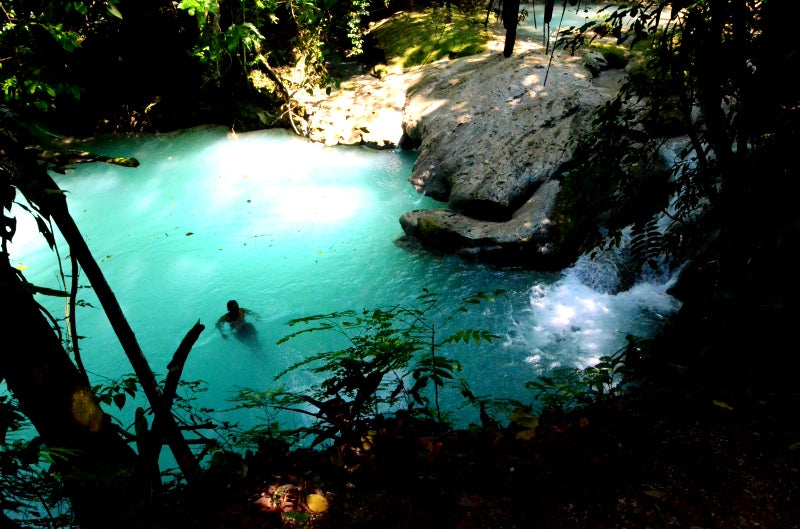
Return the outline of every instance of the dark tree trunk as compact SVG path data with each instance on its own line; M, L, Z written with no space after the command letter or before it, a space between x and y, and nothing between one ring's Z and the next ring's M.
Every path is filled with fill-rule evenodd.
M512 55L515 42L519 15L519 0L503 0L502 15L504 28L506 29L506 35L504 41L504 48L503 55L507 58Z
M44 217L53 219L70 248L70 252L77 260L90 282L127 356L152 409L159 428L187 481L191 482L199 471L197 463L168 408L163 401L156 379L116 298L69 212L65 196L44 167L39 164L33 153L14 142L8 142L5 149L7 155L14 159L17 175L15 184L22 192L30 203L35 204Z
M4 226L3 243L0 253L0 297L9 313L0 319L0 336L6 340L0 353L0 380L4 380L48 448L66 448L72 455L64 460L58 459L55 469L61 477L81 529L143 527L149 526L141 500L148 500L149 484L140 459L103 412L85 379L69 358L59 338L33 297L32 290L18 271L10 266L4 240L13 236L13 226ZM24 148L13 128L0 134L0 153L3 157L0 173L4 208L10 207L15 187L23 192L30 203L45 217L53 218L70 246L70 252L84 269L125 349L158 421L159 426L188 480L197 470L196 462L161 396L154 377L118 304L67 209L66 200L44 167L36 160L36 151Z
M0 511L0 529L22 529L22 527L13 520L9 518L4 514Z
M72 362L16 270L9 265L7 255L3 253L0 265L0 298L9 311L0 321L0 334L5 340L0 358L0 379L4 379L25 415L29 418L47 447L67 449L75 453L64 461L58 461L55 468L63 475L66 492L72 502L73 510L82 528L123 526L122 521L132 516L140 487L136 454L122 439L100 407L95 397ZM10 343L12 337L16 337L16 346Z

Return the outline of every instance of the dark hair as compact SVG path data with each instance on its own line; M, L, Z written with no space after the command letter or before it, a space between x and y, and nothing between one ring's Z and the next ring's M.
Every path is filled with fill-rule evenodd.
M231 300L227 302L227 308L229 312L233 312L237 310L238 310L239 307L237 301L233 300Z

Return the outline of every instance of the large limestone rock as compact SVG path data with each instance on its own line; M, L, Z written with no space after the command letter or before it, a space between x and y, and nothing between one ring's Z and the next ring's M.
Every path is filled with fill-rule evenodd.
M550 216L559 188L558 180L551 180L542 184L526 203L515 212L510 220L501 222L480 220L446 209L421 210L409 212L401 216L400 223L405 233L440 251L457 253L465 257L503 264L534 265L542 269L557 269L563 266L565 258L557 251L557 234Z
M561 247L554 211L558 194L558 173L573 154L568 140L572 132L586 126L590 113L615 93L622 71L606 71L586 57L568 57L560 50L552 60L540 46L519 41L510 59L502 56L502 37L485 54L440 62L402 71L392 71L379 78L368 75L354 76L328 95L323 91L298 95L307 112L309 139L330 145L361 144L379 148L393 148L398 145L419 148L419 157L410 180L419 191L448 204L448 208L404 213L400 222L406 234L431 248L501 263L541 268L559 268L575 257Z
M611 97L616 83L594 83L581 58L563 58L552 63L548 72L549 56L533 48L505 59L500 53L490 53L430 65L419 80L407 93L403 125L406 142L419 146L419 157L409 180L419 191L448 204L449 211L436 210L408 212L400 221L406 233L433 247L503 262L539 267L559 267L568 259L558 245L552 215L557 196L559 171L572 157L571 134L586 126L591 113Z

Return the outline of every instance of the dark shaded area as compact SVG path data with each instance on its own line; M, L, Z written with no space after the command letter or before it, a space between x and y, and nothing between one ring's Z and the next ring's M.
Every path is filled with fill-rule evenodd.
M251 322L243 322L232 329L232 333L237 340L250 347L256 347L260 345L260 341L256 327Z
M793 416L799 398L739 402L722 387L697 392L674 385L640 391L617 401L597 404L576 413L544 412L535 438L529 441L515 439L515 429L490 427L448 432L433 424L402 420L376 421L370 445L338 447L327 451L291 451L281 442L265 440L256 453L219 460L202 487L181 498L180 509L163 513L165 527L178 515L196 527L294 527L297 519L314 528L438 528L585 527L626 528L670 526L716 528L745 527L797 528L800 517L800 455L795 447L800 434ZM319 515L304 509L303 498L312 493L323 493L331 507ZM278 498L276 491L292 488L297 498ZM284 511L264 507L272 498Z
M214 114L203 108L202 77L201 65L189 53L196 38L196 23L186 12L163 0L128 1L119 2L119 8L124 14L122 19L111 17L96 26L70 60L69 74L72 81L84 89L79 101L63 94L57 102L57 112L47 116L50 125L57 129L80 135L91 135L97 130L108 131L169 130L198 124L204 121L214 122Z
M104 527L119 522L141 497L141 480L136 455L120 436L110 417L103 412L90 387L86 385L55 334L51 332L50 325L21 281L17 271L5 263L0 270L0 292L4 301L14 307L14 314L0 319L0 330L5 337L22 336L26 340L13 345L6 343L0 356L0 378L20 403L20 407L35 427L39 437L32 445L35 454L38 444L69 451L70 457L55 459L48 471L58 475L65 494L70 496L73 513L85 529ZM8 254L0 253L6 261Z

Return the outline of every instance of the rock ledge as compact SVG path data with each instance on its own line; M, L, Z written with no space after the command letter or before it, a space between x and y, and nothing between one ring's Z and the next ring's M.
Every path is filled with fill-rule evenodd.
M381 80L367 75L356 77L329 97L310 101L310 139L328 144L366 144L377 148L418 147L419 157L409 180L417 190L448 204L448 209L419 210L405 213L399 220L406 234L437 250L451 252L483 260L543 269L560 268L576 257L559 246L558 226L552 216L558 196L558 176L572 156L571 135L588 125L590 114L614 95L623 73L614 71L592 72L581 57L555 57L552 62L540 47L527 44L507 59L495 48L479 55L452 60L444 60L408 71L389 73Z

